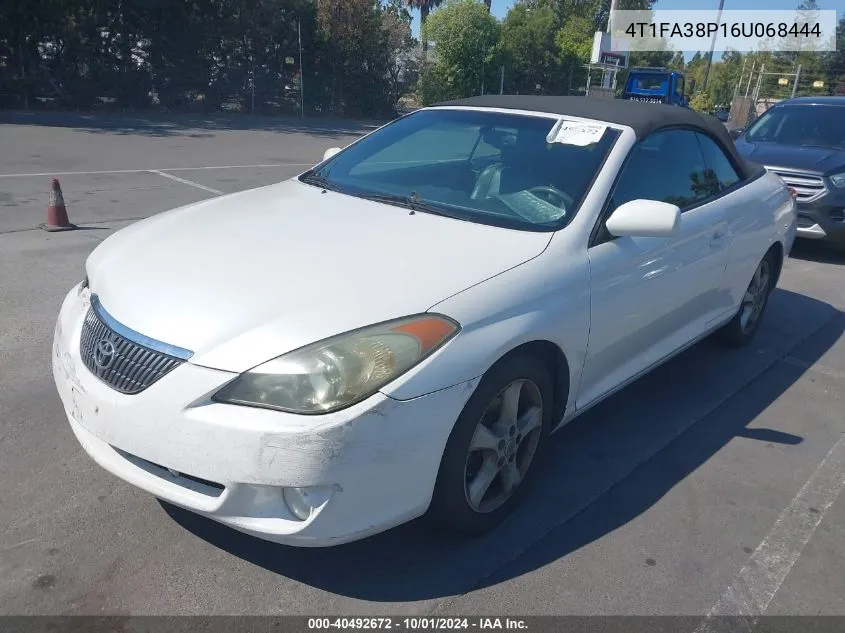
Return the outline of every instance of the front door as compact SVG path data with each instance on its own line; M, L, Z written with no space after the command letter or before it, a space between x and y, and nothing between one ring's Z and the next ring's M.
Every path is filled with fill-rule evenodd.
M588 251L591 280L591 322L588 348L580 384L577 407L586 406L649 368L703 333L710 321L724 312L725 298L721 296L727 259L727 216L718 196L721 186L712 171L708 169L695 133L686 129L656 132L637 146L618 179L609 202L608 213L625 202L636 199L658 200L675 204L682 210L679 234L668 238L612 237L603 230Z

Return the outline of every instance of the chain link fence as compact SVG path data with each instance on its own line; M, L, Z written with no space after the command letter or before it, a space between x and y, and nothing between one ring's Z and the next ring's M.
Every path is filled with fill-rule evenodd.
M310 45L315 38L312 32L301 33L301 25L295 21L285 29L276 29L270 46L247 34L237 44L214 51L180 51L174 46L169 49L144 38L137 39L128 51L84 51L87 55L50 44L40 45L37 50L17 55L0 47L0 108L31 110L87 110L96 111L154 109L162 111L268 113L302 114L306 106L305 91L310 79L317 87L321 86L319 55L310 50L306 65L302 53L303 37ZM315 96L307 104L309 111L319 111L324 107L323 100Z
M810 96L845 95L845 68L828 68L823 72L808 70L797 64L774 69L765 65L745 71L736 86L727 125L729 129L738 129L747 127L770 108L781 101L795 97Z
M362 55L351 60L337 45L320 34L314 13L301 19L281 0L276 0L282 11L250 16L242 27L234 15L227 21L199 14L184 18L185 25L195 24L197 31L170 26L166 18L147 12L143 25L121 24L118 15L116 31L94 26L93 33L64 24L39 41L21 36L17 41L0 33L0 109L112 112L155 111L177 113L237 113L263 115L369 117L389 116L402 95L407 93L416 81L417 57L412 49L393 50L383 43L361 45ZM175 3L163 11L187 11ZM166 26L172 31L156 36Z

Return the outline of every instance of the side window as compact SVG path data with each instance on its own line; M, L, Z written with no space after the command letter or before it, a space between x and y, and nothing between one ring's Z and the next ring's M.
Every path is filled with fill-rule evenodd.
M697 133L697 135L707 167L714 172L716 178L723 189L731 186L738 182L740 178L733 166L730 160L722 149L712 138L703 134Z
M611 199L612 208L635 199L657 200L677 205L683 210L701 200L716 194L720 191L720 185L713 172L708 170L695 132L684 130L670 130L655 133L636 146L615 187Z

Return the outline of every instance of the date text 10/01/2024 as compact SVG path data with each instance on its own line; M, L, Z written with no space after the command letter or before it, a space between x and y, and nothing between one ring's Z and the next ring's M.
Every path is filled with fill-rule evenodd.
M485 617L471 618L454 617L450 618L440 617L407 617L401 618L379 617L355 617L351 618L308 618L308 630L365 630L369 629L398 630L431 630L435 631L454 630L524 630L528 628L525 620L517 618Z

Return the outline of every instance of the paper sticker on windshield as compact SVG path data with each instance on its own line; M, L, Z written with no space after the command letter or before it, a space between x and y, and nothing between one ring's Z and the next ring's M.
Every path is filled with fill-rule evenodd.
M607 127L603 125L586 123L561 119L555 125L549 133L547 137L547 143L559 143L580 146L586 146L598 142L602 137Z

